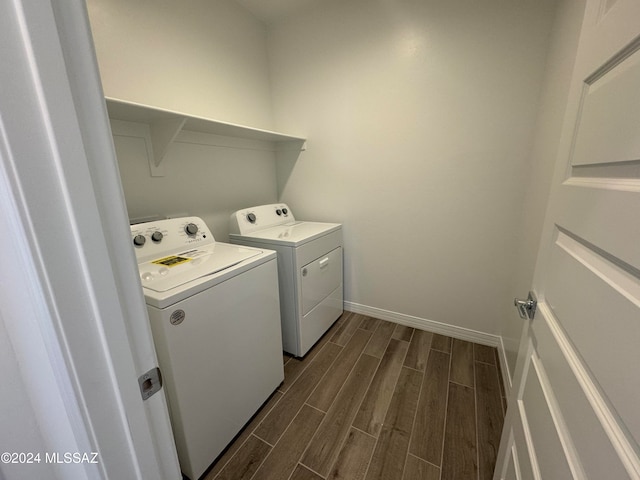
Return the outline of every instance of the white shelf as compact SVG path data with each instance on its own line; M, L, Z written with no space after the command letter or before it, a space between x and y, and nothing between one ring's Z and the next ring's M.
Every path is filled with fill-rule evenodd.
M306 138L225 122L199 117L110 98L105 98L110 119L146 124L150 126L154 160L153 161L156 167L160 166L168 147L175 139L181 130L185 130L218 135L271 142L283 148L301 151L305 149Z

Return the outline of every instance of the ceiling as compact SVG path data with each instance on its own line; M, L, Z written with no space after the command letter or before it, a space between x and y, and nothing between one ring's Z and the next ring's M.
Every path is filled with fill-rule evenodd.
M322 0L234 0L244 7L257 17L267 24L273 23L290 15L319 4Z

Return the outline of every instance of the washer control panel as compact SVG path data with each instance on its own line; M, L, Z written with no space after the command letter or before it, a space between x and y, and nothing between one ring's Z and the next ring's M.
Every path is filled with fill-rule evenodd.
M272 204L252 207L240 210L231 215L230 224L230 233L237 234L246 234L267 228L296 221L289 207L285 204L280 204Z
M204 221L198 217L183 217L136 224L130 226L132 243L139 263L154 257L158 257L167 252L174 252L183 248L189 248L194 245L202 245L216 242L214 238Z

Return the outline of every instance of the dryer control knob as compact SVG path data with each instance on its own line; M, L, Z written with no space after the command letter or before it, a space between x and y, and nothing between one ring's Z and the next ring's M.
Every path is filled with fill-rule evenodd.
M282 213L286 216L288 213L288 209L284 208L282 209Z
M193 223L190 223L185 226L185 232L189 235L195 235L198 231L198 227L197 225Z
M248 214L247 215L247 220L252 224L256 222L256 215L254 213L250 213Z
M280 216L282 215L282 211L281 209L277 209L276 212L277 215Z
M163 239L163 235L160 231L156 231L152 234L151 239L155 242L159 242Z
M146 240L145 236L141 235L137 235L133 238L133 242L135 246L142 246L145 244Z

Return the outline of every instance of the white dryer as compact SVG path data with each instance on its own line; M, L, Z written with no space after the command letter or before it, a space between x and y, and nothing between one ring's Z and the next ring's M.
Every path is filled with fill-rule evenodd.
M186 217L132 225L131 232L155 345L169 405L170 414L181 470L192 480L199 478L284 379L283 369L276 253L272 251L216 242L206 224L198 217Z
M304 356L343 312L343 276L342 231L341 224L331 223L296 221L290 208L285 204L273 204L253 207L240 210L231 215L230 228L230 239L231 243L276 250L278 254L278 275L279 279L283 345L284 351L299 357Z

